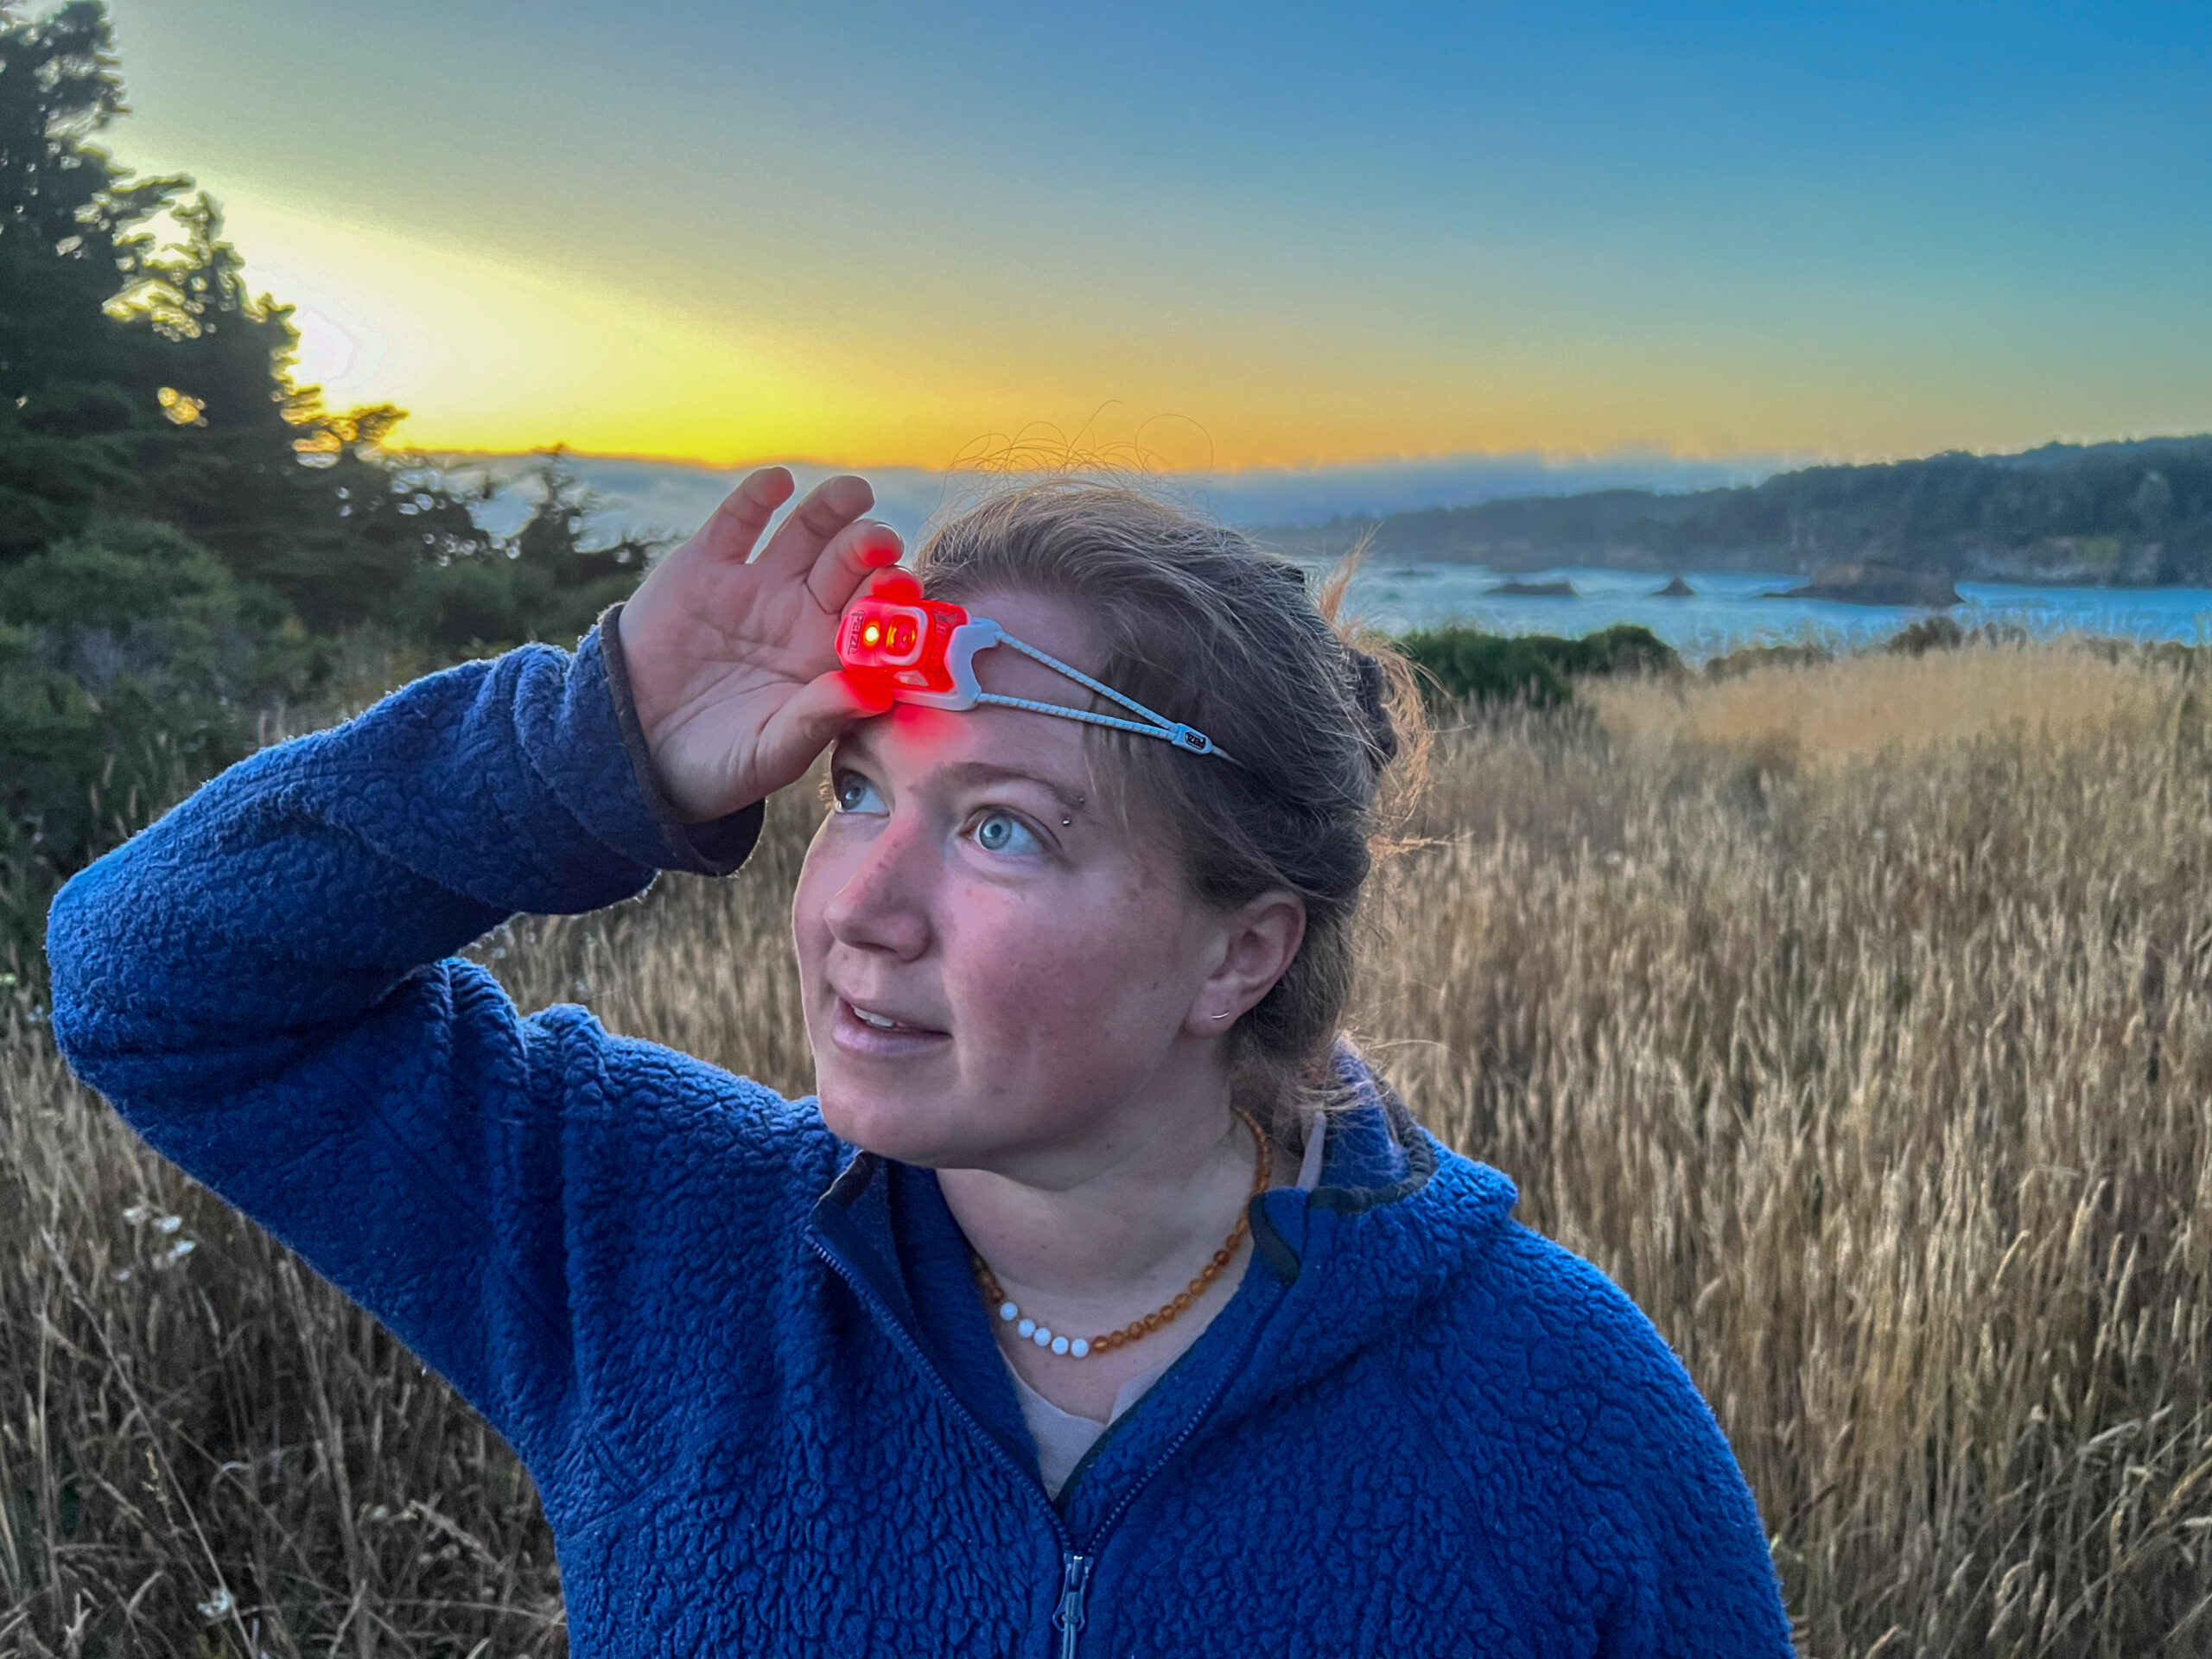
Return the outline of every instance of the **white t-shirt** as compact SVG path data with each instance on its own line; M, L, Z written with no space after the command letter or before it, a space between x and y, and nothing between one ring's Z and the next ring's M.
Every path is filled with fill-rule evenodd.
M1128 1379L1118 1390L1108 1420L1103 1422L1061 1409L1032 1388L1007 1362L1023 1416L1038 1451L1040 1477L1049 1495L1056 1499L1074 1469L1115 1421L1134 1406L1174 1362L1170 1362ZM1311 1192L1317 1185L1322 1164L1326 1126L1325 1114L1316 1111L1308 1122L1305 1148L1294 1190Z

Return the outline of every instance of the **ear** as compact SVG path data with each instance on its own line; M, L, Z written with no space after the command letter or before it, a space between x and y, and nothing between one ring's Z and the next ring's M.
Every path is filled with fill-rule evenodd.
M1303 900L1287 890L1275 888L1223 917L1218 960L1200 987L1183 1029L1187 1035L1215 1039L1226 1033L1241 1016L1264 997L1292 964L1302 943L1306 918Z

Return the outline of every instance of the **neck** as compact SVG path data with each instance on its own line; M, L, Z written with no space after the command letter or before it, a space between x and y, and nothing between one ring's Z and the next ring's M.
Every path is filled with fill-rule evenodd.
M1250 1130L1230 1109L1225 1080L1210 1079L1211 1089L1147 1090L1143 1109L1133 1108L1070 1143L1037 1149L990 1168L940 1168L940 1186L963 1230L1010 1294L1022 1301L1042 1299L1066 1313L1158 1302L1160 1286L1172 1296L1220 1246L1249 1198L1258 1154Z

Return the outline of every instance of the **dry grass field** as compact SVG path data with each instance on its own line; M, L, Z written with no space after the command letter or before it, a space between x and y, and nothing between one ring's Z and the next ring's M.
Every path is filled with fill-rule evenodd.
M1517 1179L1526 1220L1599 1262L1650 1312L1713 1403L1757 1492L1808 1656L2142 1656L2212 1654L2212 738L2188 666L2080 648L1980 648L1592 689L1586 713L1492 720L1446 735L1429 803L1376 907L1360 1036L1437 1134ZM152 1160L66 1078L28 1005L0 1028L0 1655L539 1656L563 1649L549 1536L512 1459L403 1351L223 1207ZM648 901L576 921L517 921L478 947L527 1005L583 999L607 1021L798 1090L807 1081L783 911L811 809L780 801L761 857L733 882L666 881Z

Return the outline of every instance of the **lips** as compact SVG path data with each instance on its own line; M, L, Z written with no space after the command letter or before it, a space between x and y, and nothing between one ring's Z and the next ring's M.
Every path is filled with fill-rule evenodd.
M836 996L832 1039L839 1049L855 1055L888 1058L903 1058L933 1051L950 1041L949 1032L924 1024L903 1013L866 1003L856 1003L840 995Z
M917 1021L847 1001L846 1005L861 1022L871 1028L882 1032L897 1032L909 1034L946 1035L942 1029L925 1026Z

